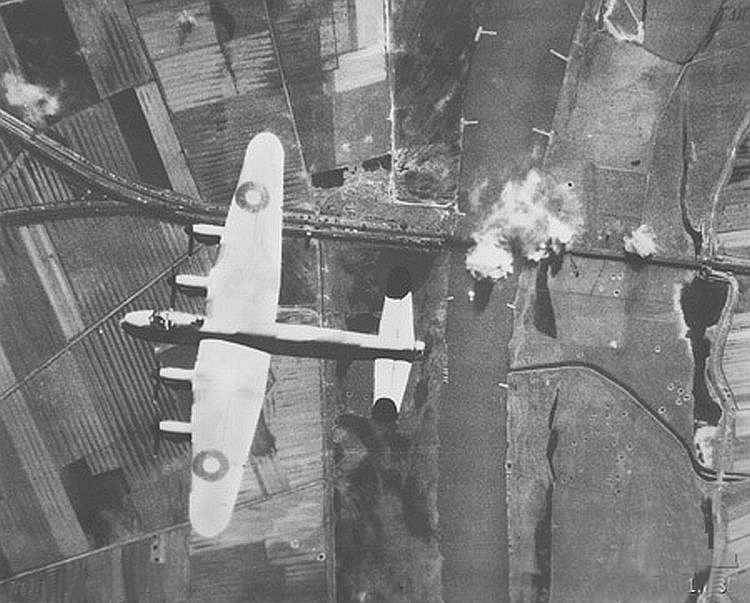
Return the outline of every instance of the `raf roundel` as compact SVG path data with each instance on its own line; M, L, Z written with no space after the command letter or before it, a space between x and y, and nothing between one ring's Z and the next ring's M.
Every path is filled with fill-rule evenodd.
M207 481L217 481L227 474L229 467L229 463L225 455L220 451L213 449L204 450L195 455L192 465L193 472L199 477Z
M237 187L235 194L235 201L240 208L253 212L257 212L267 207L270 201L270 194L267 189L263 184L252 181L246 181Z

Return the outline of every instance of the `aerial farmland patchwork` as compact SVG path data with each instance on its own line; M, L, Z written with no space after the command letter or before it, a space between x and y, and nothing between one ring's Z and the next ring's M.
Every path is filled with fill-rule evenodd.
M750 9L746 1L544 0L517 1L213 0L10 0L0 7L0 601L168 601L621 602L750 601ZM214 484L222 494L203 499L200 518L196 493ZM218 445L199 450L205 433L219 434ZM227 520L215 534L204 528L220 515ZM245 318L221 317L222 302ZM211 345L227 354L205 363ZM228 370L238 358L249 358L246 369Z

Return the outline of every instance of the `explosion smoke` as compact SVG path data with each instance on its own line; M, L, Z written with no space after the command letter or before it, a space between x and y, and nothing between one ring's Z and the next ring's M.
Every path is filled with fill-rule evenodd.
M623 237L625 251L632 254L637 254L642 258L646 258L656 253L658 249L655 239L656 235L652 228L648 224L644 224L632 231L631 235Z
M494 236L489 235L474 235L475 245L468 253L466 259L466 268L477 281L486 278L493 280L498 280L513 272L513 256L508 250L504 248Z
M531 169L522 181L509 180L504 187L499 199L492 207L488 216L472 237L476 244L467 254L466 267L475 278L497 280L513 272L514 255L536 262L554 253L559 253L573 238L582 225L580 203L571 183L557 183L553 177L536 169Z
M5 72L2 77L1 83L4 90L5 101L12 107L20 108L22 115L22 119L28 123L36 125L45 125L46 117L56 115L60 109L59 99L47 88L27 82L23 76L10 72Z

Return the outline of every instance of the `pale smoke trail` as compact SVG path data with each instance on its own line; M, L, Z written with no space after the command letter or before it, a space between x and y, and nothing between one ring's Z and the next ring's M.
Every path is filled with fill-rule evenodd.
M1 82L7 104L21 110L23 120L33 125L45 125L46 117L55 115L60 109L59 99L45 87L29 83L20 75L10 72L3 73Z
M570 243L582 226L580 203L572 183L557 183L552 176L532 168L522 181L509 180L504 187L499 199L492 207L488 216L472 237L476 244L466 256L466 266L475 278L497 280L513 272L513 256L537 262L551 254L561 252L564 246Z

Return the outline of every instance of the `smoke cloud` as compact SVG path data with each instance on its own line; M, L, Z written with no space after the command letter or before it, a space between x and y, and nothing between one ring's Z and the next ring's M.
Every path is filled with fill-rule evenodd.
M27 82L23 76L10 72L3 73L1 82L6 103L12 107L20 110L23 120L28 123L41 126L46 124L46 117L56 115L60 109L59 99L47 88Z
M637 254L642 258L646 258L656 253L658 249L656 242L656 234L649 225L644 224L632 231L631 235L623 237L625 251L632 254Z
M489 214L480 227L472 236L476 244L467 254L466 266L475 278L500 279L513 272L513 258L536 261L562 251L565 245L569 244L583 225L580 202L571 182L559 183L550 175L534 168L528 172L523 180L511 180L504 186L499 199L492 207Z
M468 253L466 259L466 267L473 277L479 280L487 278L493 280L498 280L513 272L513 256L493 235L474 235L476 244Z

